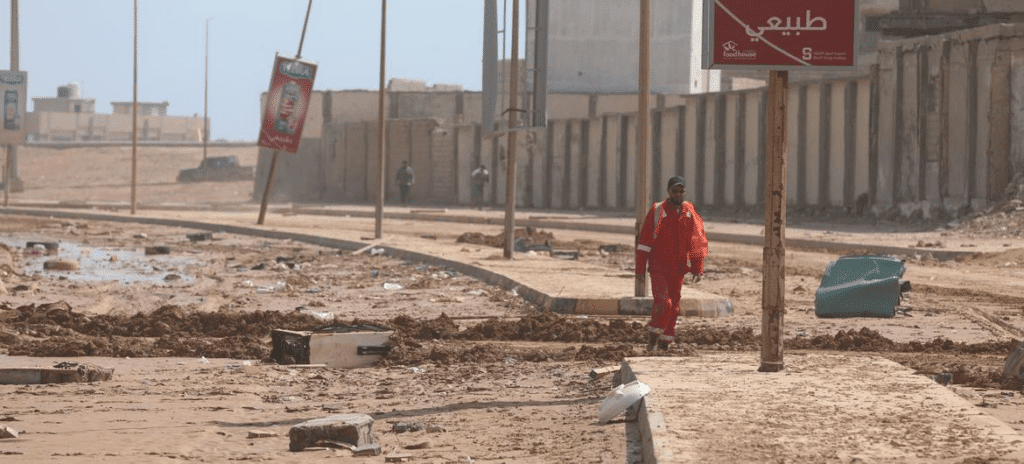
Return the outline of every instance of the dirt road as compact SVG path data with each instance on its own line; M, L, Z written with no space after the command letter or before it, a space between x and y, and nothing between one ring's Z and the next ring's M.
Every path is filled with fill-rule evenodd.
M216 234L209 240L189 240L191 230L126 224L4 216L0 225L0 277L7 292L0 299L0 366L29 363L45 366L70 359L116 368L114 380L89 384L1 386L0 423L22 432L17 440L0 440L4 461L127 462L262 460L289 462L309 459L311 453L347 458L344 462L381 462L381 458L353 458L347 449L289 453L287 431L295 423L336 413L372 414L384 452L409 453L419 462L456 462L465 455L479 462L624 462L630 457L622 421L598 425L596 408L614 380L589 378L590 371L642 353L642 318L586 318L539 314L516 294L447 270L365 253L357 255L304 244ZM816 319L812 297L831 254L797 249L787 251L786 348L793 351L877 353L927 375L950 374L952 388L986 413L1024 431L1021 385L1003 382L1000 371L1012 338L1024 339L1024 251L1013 247L952 263L910 258L906 276L915 288L896 319ZM734 318L681 320L676 357L715 351L757 352L760 323L760 247L713 243L703 290L729 297L736 308ZM265 364L272 328L307 329L329 322L377 322L397 329L396 346L378 367L351 370L298 368ZM14 195L15 201L126 202L127 185L116 174L125 160L124 148L66 151L31 148L21 150L26 192ZM175 184L177 170L198 163L195 149L142 150L140 202L239 204L251 199L251 182ZM632 243L628 236L552 230L555 239L577 244L587 259L616 271L631 272L632 252L596 253L596 243ZM982 217L947 228L932 224L936 236L1011 241L1022 212ZM465 232L496 234L497 226L417 223L398 229L450 241ZM25 247L29 241L58 241L65 257L83 264L79 273L44 271L45 251ZM170 255L146 255L145 247L171 246ZM276 438L248 438L250 431L276 433ZM372 221L353 221L353 228L372 228ZM254 151L241 159L251 165Z

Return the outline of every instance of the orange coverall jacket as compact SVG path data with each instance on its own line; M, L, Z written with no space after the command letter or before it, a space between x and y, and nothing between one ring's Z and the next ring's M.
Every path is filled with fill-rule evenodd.
M671 272L704 274L704 261L708 253L708 244L702 220L691 203L684 200L678 213L675 206L666 200L659 203L655 203L647 213L636 250L636 274L643 274L649 267L651 272Z

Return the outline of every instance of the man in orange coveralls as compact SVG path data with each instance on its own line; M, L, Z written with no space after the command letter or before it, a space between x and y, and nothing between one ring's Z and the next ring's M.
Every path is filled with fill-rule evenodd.
M646 328L650 333L648 349L653 350L656 345L665 351L674 340L676 322L680 312L679 302L684 276L688 273L693 274L693 283L700 282L704 273L704 260L708 253L708 245L703 222L691 202L684 201L685 181L681 176L674 176L668 180L668 199L654 204L647 214L636 249L636 274L641 275L649 268L653 300L651 319Z

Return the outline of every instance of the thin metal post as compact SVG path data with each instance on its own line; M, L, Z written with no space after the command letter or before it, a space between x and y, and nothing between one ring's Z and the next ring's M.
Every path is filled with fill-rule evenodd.
M6 146L5 162L3 175L4 185L4 205L7 206L12 188L12 184L20 181L17 164L17 154L18 148L16 144L11 144ZM11 63L11 71L19 71L19 39L18 0L11 0L11 49L10 53Z
M300 59L305 35L312 4L312 0L309 0L307 7L307 10L300 38L300 42L297 50L296 59Z
M272 182L280 150L274 149L272 157L271 164L269 168L264 190L263 197L261 203L261 207L257 223L258 225L262 225L264 222L269 200Z
M375 212L375 232L374 237L378 239L382 238L383 209L385 197L385 133L384 114L385 92L385 64L386 42L386 0L381 0L381 23L379 84L377 146L378 157L377 186L377 194Z
M765 226L763 263L761 364L758 372L777 372L784 369L783 356L782 327L785 310L785 242L786 196L787 120L788 71L774 71L769 71L767 121L768 126L767 143L765 195Z
M206 34L205 57L205 73L204 96L204 116L203 139L203 160L207 160L207 149L209 137L208 107L209 55L209 18L206 21Z
M138 98L138 0L134 0L134 16L133 43L133 94L132 117L132 158L130 200L130 210L132 215L136 214L137 191L137 140L138 136L137 132Z
M516 195L516 173L517 169L516 156L516 133L513 129L518 125L518 84L519 78L518 62L519 0L513 0L511 67L511 73L509 107L509 119L507 135L507 167L504 232L505 242L504 259L512 259L514 247L515 211Z
M639 68L638 75L638 105L637 128L638 147L636 168L637 172L635 191L636 202L635 243L639 243L641 232L649 204L648 172L648 148L650 135L649 124L650 74L650 0L640 0ZM635 297L643 297L647 296L647 284L646 273L637 273L635 279Z

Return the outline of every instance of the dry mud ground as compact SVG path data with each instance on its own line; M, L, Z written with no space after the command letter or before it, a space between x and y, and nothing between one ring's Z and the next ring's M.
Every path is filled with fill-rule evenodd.
M0 220L0 273L6 294L0 295L0 367L85 362L116 369L113 380L81 384L0 386L0 424L21 432L18 439L0 440L2 462L83 462L258 461L291 462L340 457L343 462L383 462L383 457L355 457L346 449L289 453L287 431L298 422L341 413L369 413L384 453L407 453L417 462L446 463L469 456L477 462L626 462L630 457L622 420L598 425L595 412L615 379L588 377L591 369L617 364L625 357L643 355L642 318L569 317L540 313L513 293L447 270L364 253L359 255L304 244L221 234L199 242L186 239L191 230L126 224L4 216ZM951 388L981 410L1024 431L1021 386L1000 376L1012 339L1024 338L1024 293L1019 286L1024 254L1016 245L955 262L908 259L908 275L916 287L897 318L821 320L813 316L813 295L826 263L836 256L811 250L793 250L787 254L786 350L878 354L926 375L949 374ZM714 244L702 290L730 297L736 309L735 318L680 320L678 357L722 350L746 352L756 364L760 326L760 249L729 244ZM20 153L25 192L14 194L13 201L127 202L131 148L57 150L25 147ZM394 349L374 367L347 370L304 368L264 362L270 350L269 330L367 322L395 328ZM252 182L175 184L176 170L197 165L202 149L139 148L139 201L143 203L245 203L252 198ZM1020 244L1021 212L988 215L944 229L940 235ZM632 253L596 254L596 243L630 243L629 237L596 237L557 230L554 239L577 243L586 259L626 271L631 265ZM80 261L80 272L43 271L46 258L24 245L39 240L60 242L62 257ZM440 241L468 232L491 233L495 230L427 223L414 230L435 229ZM238 153L244 164L254 164L255 149L216 149L211 154ZM172 246L171 255L144 255L143 248L156 245ZM949 462L958 462L955 444L950 444ZM276 436L250 439L250 431ZM836 231L849 221L834 217ZM890 228L937 225L885 225Z

